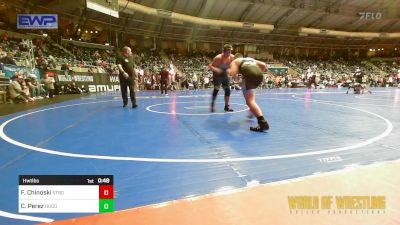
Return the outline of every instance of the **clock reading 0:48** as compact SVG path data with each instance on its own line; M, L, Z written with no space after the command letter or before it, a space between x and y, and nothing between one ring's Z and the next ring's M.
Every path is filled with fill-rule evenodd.
M110 183L110 178L98 178L98 183L101 184L101 183L108 184Z

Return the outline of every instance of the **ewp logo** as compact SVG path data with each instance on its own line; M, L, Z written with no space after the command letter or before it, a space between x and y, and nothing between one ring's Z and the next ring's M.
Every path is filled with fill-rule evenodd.
M58 29L58 15L56 14L18 14L17 17L17 28L20 29Z

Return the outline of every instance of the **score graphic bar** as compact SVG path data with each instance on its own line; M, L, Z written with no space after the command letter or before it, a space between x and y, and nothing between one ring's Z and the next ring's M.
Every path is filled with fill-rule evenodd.
M114 200L113 175L19 175L19 213L93 213L114 212Z

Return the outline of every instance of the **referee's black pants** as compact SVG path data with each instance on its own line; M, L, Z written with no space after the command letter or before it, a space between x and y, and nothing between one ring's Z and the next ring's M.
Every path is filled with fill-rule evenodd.
M167 94L168 82L168 80L161 80L161 85L160 90L161 88L161 93L162 95L165 91L165 94Z
M133 105L137 104L136 103L135 92L134 88L135 84L133 81L123 81L119 83L121 84L120 85L123 102L124 105L127 105L128 101L127 91L129 87L130 96L132 104Z

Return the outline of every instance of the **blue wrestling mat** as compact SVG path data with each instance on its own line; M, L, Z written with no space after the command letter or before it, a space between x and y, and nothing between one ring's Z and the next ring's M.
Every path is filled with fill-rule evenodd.
M228 114L223 111L223 95L218 96L217 112L209 113L211 90L170 92L170 96L160 96L158 91L138 92L138 109L123 108L119 93L94 95L37 109L0 117L0 178L2 186L0 206L0 224L34 224L47 218L60 219L82 216L87 214L24 214L32 217L23 217L18 212L18 175L24 174L73 175L85 175L108 174L114 175L115 210L125 209L210 193L229 188L233 189L342 169L348 167L392 160L400 158L400 116L400 89L394 88L372 89L373 94L355 95L345 93L346 89L327 89L323 90L287 89L257 90L256 99L270 125L270 131L263 133L251 132L248 127L256 125L256 119L247 119L248 109L240 91L233 91L231 98L231 106L235 111Z

